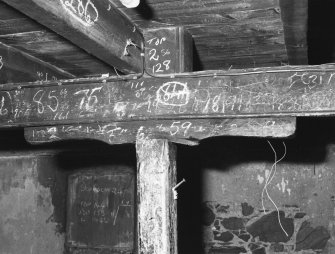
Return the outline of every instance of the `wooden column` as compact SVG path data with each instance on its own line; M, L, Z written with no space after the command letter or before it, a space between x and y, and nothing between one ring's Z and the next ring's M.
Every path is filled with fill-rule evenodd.
M176 183L176 152L175 145L165 140L154 139L152 140L137 140L136 145L138 163L137 178L138 219L138 254L173 254L177 253L177 211L176 200L173 199L173 194L172 189Z
M166 139L151 139L144 135L140 127L137 133L136 147L138 160L137 183L138 207L138 254L177 254L177 200L174 200L172 188L176 185L177 172L176 169L176 147ZM192 64L193 60L192 55L192 37L181 27L168 27L170 28L152 29L144 31L146 55L146 67L150 74L154 75L192 71Z

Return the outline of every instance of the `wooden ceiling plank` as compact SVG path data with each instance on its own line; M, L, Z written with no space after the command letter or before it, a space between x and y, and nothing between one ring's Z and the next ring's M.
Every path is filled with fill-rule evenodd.
M59 34L85 50L89 53L97 57L110 65L115 67L125 73L138 73L142 71L142 61L139 48L133 47L127 47L127 41L130 41L140 47L144 41L142 35L130 21L114 7L111 4L108 0L97 1L93 0L85 0L81 1L75 0L71 1L61 0L57 1L51 0L1 0ZM130 54L124 54L126 47Z
M243 62L243 67L264 66L269 62L266 58L257 58L258 48L257 44L265 45L277 52L275 53L277 57L271 57L275 60L273 64L288 63L288 56L283 60L282 54L286 49L284 38L284 31L279 0L184 0L157 1L153 0L147 0L139 8L131 9L127 9L118 4L118 6L127 16L142 28L166 25L182 25L187 29L194 39L197 56L195 63L195 70L208 70L207 66L204 62L213 61L218 65L212 64L210 69L219 69L224 65L238 65L230 61L231 53L237 52L239 47L244 47L251 52L255 51L253 57L245 56ZM218 61L214 58L208 58L207 53L213 55L217 55ZM227 48L227 51L216 52L219 47ZM150 16L150 24L144 17ZM199 45L203 46L206 50L200 50ZM261 61L255 63L253 59ZM248 43L250 40L257 43ZM279 57L282 61L276 61Z
M83 77L91 75L98 75L104 73L115 73L112 67L82 50L58 35L48 30L43 31L39 31L34 31L4 35L0 35L0 41L1 41L10 46L14 47L40 59L45 62L61 67L61 69L65 70L77 76Z
M59 68L21 51L12 47L7 45L0 42L0 81L1 83L22 82L31 82L40 80L41 81L55 80L69 78L75 78L74 75Z
M0 20L0 36L26 32L42 30L40 25L36 25L36 22L35 22L29 18L16 18L14 19L4 20Z
M291 66L242 70L218 71L178 74L186 77L169 78L171 74L166 77L142 78L134 81L132 76L129 81L123 81L109 82L105 79L74 80L53 82L46 82L42 84L20 84L20 89L12 85L3 85L0 94L0 119L1 127L18 126L34 126L60 124L75 124L98 122L111 122L116 121L123 122L145 120L149 121L153 120L174 119L178 121L189 119L265 117L330 116L335 116L335 68L331 65L325 66Z
M142 8L136 8L132 9L123 7L118 8L125 13L130 17L141 15L141 13L145 8L149 8L153 9L153 18L157 18L173 16L180 16L195 15L193 14L200 15L205 13L209 14L212 13L218 13L227 14L239 11L244 11L264 9L275 8L279 7L279 0L248 0L220 1L184 1L176 0L178 1L162 2L158 2L144 3Z

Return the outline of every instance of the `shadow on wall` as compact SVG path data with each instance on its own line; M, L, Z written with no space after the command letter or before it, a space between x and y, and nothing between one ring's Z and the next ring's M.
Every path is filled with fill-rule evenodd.
M129 145L119 146L110 146L97 142L64 142L56 144L39 146L31 146L24 141L22 130L0 131L0 253L14 253L18 254L33 253L52 253L63 254L66 235L67 193L68 176L78 171L89 170L96 172L103 170L115 170L120 166L136 170L136 159L134 146ZM120 219L122 215L120 210L118 214Z
M332 227L335 195L335 187L333 183L335 162L335 136L333 132L335 125L334 119L320 118L315 119L298 119L298 130L294 137L284 140L287 148L287 153L284 160L277 165L277 171L268 189L269 194L278 206L279 213L264 192L264 211L262 207L261 198L266 176L270 171L274 162L274 154L265 139L244 138L232 137L210 139L203 141L199 147L178 146L178 180L185 178L186 182L180 188L178 192L178 215L179 253L250 253L254 254L285 253L298 253L303 250L312 253L333 253ZM283 140L274 140L272 142L278 159L284 154ZM285 231L281 229L278 216Z
M177 153L177 165L178 183L184 178L187 181L178 188L178 253L203 253L202 224L203 217L202 216L201 203L202 197L201 162L202 158L201 153L201 148L199 147L178 146Z
M316 64L331 63L335 61L335 33L333 32L335 25L335 18L334 13L335 5L335 1L331 0L308 0L308 32L307 36L308 44L308 52L309 64L315 65Z

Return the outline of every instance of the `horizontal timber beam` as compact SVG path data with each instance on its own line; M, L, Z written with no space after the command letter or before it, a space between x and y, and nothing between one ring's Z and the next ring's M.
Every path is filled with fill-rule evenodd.
M335 116L335 67L329 66L262 68L242 71L186 73L174 78L142 78L137 80L119 81L110 82L106 80L100 79L81 81L77 83L73 80L43 83L44 85L32 83L18 87L2 86L0 93L0 127L21 126L42 126L91 123L166 120L206 119L262 117Z
M12 47L7 45L0 42L0 83L10 83L25 82L42 81L55 80L67 78L75 78L75 76L65 71L28 54Z
M142 62L139 49L132 47L127 47L127 40L140 46L143 44L143 36L130 21L130 20L114 7L112 5L109 0L34 0L1 0L59 34L98 58L124 72L125 73L138 73L142 71ZM130 54L124 54L126 48Z
M167 139L172 142L190 145L197 145L199 141L210 137L223 136L271 137L280 138L290 136L294 134L296 127L296 122L295 118L276 118L272 119L266 118L247 118L243 119L197 119L177 121L173 120L162 120L127 122L118 122L99 124L66 125L52 126L30 127L25 128L25 137L27 141L33 144L47 143L65 140L74 140L93 139L102 141L111 144L135 143L137 141L143 141L153 139Z

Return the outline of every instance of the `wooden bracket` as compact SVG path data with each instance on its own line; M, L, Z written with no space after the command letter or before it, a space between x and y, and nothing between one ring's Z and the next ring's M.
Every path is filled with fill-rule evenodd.
M102 141L112 145L116 144L133 143L137 140L166 139L171 142L190 145L196 145L202 140L210 137L223 136L239 136L258 137L281 138L288 137L294 134L296 127L296 122L295 118L246 118L244 119L218 119L176 120L146 121L132 122L117 122L96 124L62 125L34 127L29 127L25 128L25 137L28 142L33 144L37 144L55 142L63 140L72 140L93 139Z

